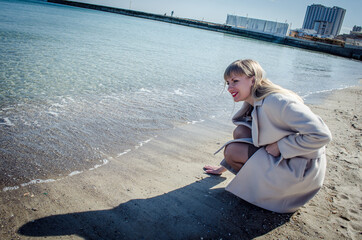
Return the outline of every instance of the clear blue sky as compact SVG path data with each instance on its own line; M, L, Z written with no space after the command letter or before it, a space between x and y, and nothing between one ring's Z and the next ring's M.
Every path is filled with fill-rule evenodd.
M292 29L301 28L302 26L307 6L313 4L321 4L328 7L336 6L346 9L346 13L341 31L341 33L349 33L354 25L362 26L362 0L271 0L181 0L72 0L74 1L91 3L101 5L135 10L159 14L165 14L170 15L171 11L174 11L174 16L202 20L219 23L225 23L227 14L232 14L241 16L281 22L286 22L290 24Z

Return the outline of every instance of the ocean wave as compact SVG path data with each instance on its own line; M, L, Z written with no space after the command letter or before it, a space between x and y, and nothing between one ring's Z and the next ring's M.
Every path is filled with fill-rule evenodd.
M199 120L191 121L187 122L187 124L195 124L204 122L206 120L201 120L203 119Z

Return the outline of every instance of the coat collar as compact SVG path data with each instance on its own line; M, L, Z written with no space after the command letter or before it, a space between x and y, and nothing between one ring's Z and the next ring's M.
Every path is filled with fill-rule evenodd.
M262 100L255 101L254 104L254 108L262 105L264 100L265 99L260 99Z

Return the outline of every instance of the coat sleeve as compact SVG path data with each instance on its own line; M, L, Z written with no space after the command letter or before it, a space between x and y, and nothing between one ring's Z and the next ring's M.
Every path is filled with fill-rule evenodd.
M293 133L279 140L277 143L282 156L287 159L308 154L316 151L332 140L331 132L321 118L313 113L308 106L298 101L291 101L281 100L280 116L280 121L282 121L284 126L290 129Z

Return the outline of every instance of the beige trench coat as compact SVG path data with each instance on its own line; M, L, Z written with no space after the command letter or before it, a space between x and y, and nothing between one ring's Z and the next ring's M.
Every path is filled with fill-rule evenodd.
M331 141L331 134L325 123L306 106L291 96L274 93L261 100L254 103L254 108L251 114L251 118L244 116L251 106L246 102L233 118L233 123L237 125L244 125L252 129L252 139L235 139L225 144L225 146L233 142L246 142L261 148L253 155L249 159L228 185L226 190L247 201L262 208L280 213L293 212L312 198L321 187L325 177L326 166L325 145ZM281 154L278 158L267 153L264 146L277 142Z

